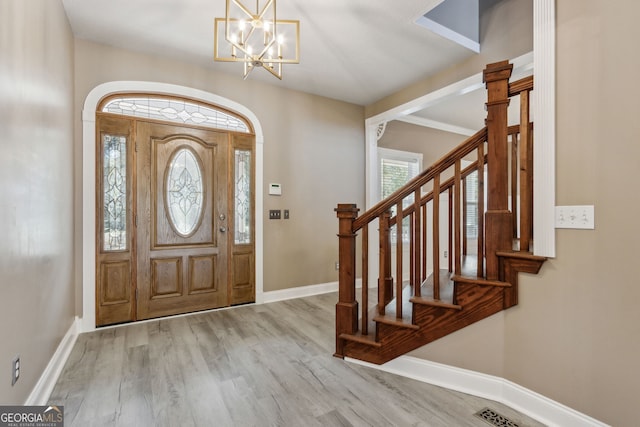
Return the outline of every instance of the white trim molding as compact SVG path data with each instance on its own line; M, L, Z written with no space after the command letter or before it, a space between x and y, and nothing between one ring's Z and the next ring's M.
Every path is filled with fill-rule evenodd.
M256 143L255 221L256 257L255 261L256 271L256 302L263 302L263 214L263 180L264 136L262 127L256 115L246 107L236 102L214 94L193 88L164 83L140 81L115 81L102 84L94 88L86 97L82 114L82 146L83 150L82 165L82 275L83 300L81 330L83 332L95 330L95 280L96 274L95 255L95 223L96 219L95 196L95 182L96 110L99 103L105 96L116 93L141 93L160 94L181 96L223 107L245 117L251 124L255 133Z
M481 47L480 43L457 32L425 16L421 16L416 22L416 24L420 25L443 37L448 39L476 53L480 53Z
M517 75L522 69L533 69L535 74L535 89L532 93L532 112L536 125L534 152L534 254L551 258L555 257L555 228L554 224L555 202L555 177L556 115L555 98L556 90L555 59L556 51L555 47L556 31L555 0L533 0L533 51L510 61L514 64L513 76ZM366 208L370 208L378 201L369 185L376 182L376 168L377 160L373 154L376 143L376 139L370 135L380 123L396 120L401 120L415 112L435 104L446 98L463 94L483 88L482 72L422 96L365 120L366 150L365 178L366 192Z
M74 346L79 333L80 325L80 319L76 316L73 322L58 346L56 350L24 404L28 406L35 405L41 406L46 405L58 379Z
M533 20L534 30L534 53L535 89L532 93L532 112L535 124L534 165L534 240L534 253L541 256L555 257L555 183L556 109L556 83L555 57L556 25L555 6L556 0L534 0Z
M365 120L365 209L369 209L381 200L378 188L379 182L377 144L376 134L379 125L394 120L398 120L423 125L427 123L415 121L410 114L436 104L448 98L455 97L484 88L482 72L469 77L417 98L413 100L371 117ZM535 52L530 52L509 61L513 64L513 76L519 76L530 75L534 67L534 58ZM372 281L377 277L378 267L378 260L375 256L370 258L369 267L369 276ZM378 254L377 233L369 237L369 254ZM554 223L550 222L551 229L534 229L534 241L539 238L538 234L550 234L555 237ZM464 128L457 128L457 133L465 133ZM539 189L538 180L534 184L534 188ZM375 226L371 230L378 230ZM447 131L454 132L453 128ZM556 208L552 207L552 213ZM536 79L536 88L538 84Z
M265 292L263 294L263 303L268 303L287 300L291 299L300 298L339 291L339 281L321 284L311 285ZM361 288L362 283L361 279L356 279L356 288Z
M608 425L555 401L512 382L502 378L442 364L410 356L401 356L382 365L377 365L345 357L345 361L398 375L480 397L497 401L514 409L551 427L607 427Z
M407 115L405 116L399 116L396 120L416 125L430 128L458 134L466 136L470 136L474 135L478 131L467 128L450 124L412 115Z

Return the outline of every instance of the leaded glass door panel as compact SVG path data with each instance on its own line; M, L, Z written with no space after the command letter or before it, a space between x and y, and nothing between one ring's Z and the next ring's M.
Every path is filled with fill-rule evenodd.
M231 169L230 174L232 182L233 193L230 198L230 219L234 234L230 238L230 243L232 254L229 275L231 305L255 301L255 236L253 212L255 211L254 204L253 190L255 178L254 169L254 137L245 135L235 134L231 138Z
M96 324L101 325L119 323L133 320L135 305L134 283L131 273L134 267L133 246L132 184L133 186L131 160L133 156L133 120L122 117L98 117L97 122L98 136L96 140L97 165L96 188L97 217L96 222Z
M247 120L230 112L190 100L167 97L126 94L109 97L103 101L101 112L97 114L96 179L96 325L101 326L251 302L255 301L255 140Z
M136 130L137 152L137 319L144 319L220 307L229 305L227 276L228 252L227 191L228 133L215 131L142 121L138 121Z

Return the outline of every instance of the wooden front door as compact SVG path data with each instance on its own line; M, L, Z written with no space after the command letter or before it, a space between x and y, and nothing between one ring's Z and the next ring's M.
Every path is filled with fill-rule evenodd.
M137 234L137 319L143 319L225 306L229 305L227 280L228 250L228 212L227 201L228 133L138 121L136 130Z
M184 103L177 123L103 112L97 114L96 163L96 292L96 325L100 326L246 303L255 301L255 139L245 122L220 110L182 100L123 98L113 97L130 111L139 102L140 111L165 103L169 114ZM203 118L224 128L213 129L200 126Z

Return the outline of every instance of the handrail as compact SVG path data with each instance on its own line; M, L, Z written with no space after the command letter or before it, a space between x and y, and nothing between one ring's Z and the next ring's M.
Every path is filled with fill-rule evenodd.
M534 76L529 76L511 83L509 83L509 97L518 96L520 93L533 90L534 80Z
M365 213L354 221L352 232L360 230L363 226L376 219L384 212L390 210L392 207L415 191L415 188L426 184L439 173L449 168L458 160L471 153L480 144L487 140L487 128L484 127L432 165L412 179L385 199L375 205Z
M373 316L375 321L408 327L415 325L415 319L408 320L404 306L408 293L413 304L458 305L455 288L445 288L452 275L496 282L502 277L500 254L513 248L514 239L519 239L520 251L528 251L532 238L533 220L533 124L530 120L530 95L534 83L532 75L509 84L512 67L505 61L488 65L482 76L487 88L487 126L481 129L386 198L359 216L356 204L339 204L336 210L339 221L339 294L336 309L336 355L343 358L346 342L350 339L363 343L377 342L379 346L378 328L372 336L368 326L370 320L368 295L370 282L374 273L370 268L372 237L378 240L377 302ZM478 247L474 258L467 255L467 209L475 209L476 243ZM520 124L509 126L507 110L511 97L520 95ZM356 300L356 245L361 252L362 295L360 301ZM443 278L443 293L440 292L441 258L445 251L449 252L448 266L449 276ZM472 187L467 187L468 176L474 173L479 174ZM471 202L467 202L467 188L472 188L475 194ZM379 225L378 232L368 229L376 219ZM440 204L441 194L446 194L449 200ZM462 163L466 158L471 163L463 168ZM357 234L361 234L361 241L356 243ZM405 203L410 196L412 201L405 207ZM441 251L441 236L443 245L449 245ZM395 267L391 260L395 253ZM485 187L485 170L488 183ZM396 215L390 215L395 207Z
M461 178L465 178L477 170L478 160L474 161L461 171ZM455 175L447 180L440 184L441 193L454 187L456 181ZM433 199L433 191L430 191L421 197L420 205L424 205ZM518 135L520 131L520 125L515 125L508 127L508 136ZM412 204L403 209L403 217L406 217L415 211L415 206ZM395 222L395 216L389 218L389 223L392 224ZM486 154L483 162L486 164ZM532 127L534 123L530 122L530 127Z
M461 178L465 178L477 170L477 159L461 171ZM439 184L440 186L441 193L454 187L456 180L454 176ZM430 191L422 196L420 200L420 205L422 206L426 204L433 199L433 191ZM415 206L416 205L412 204L403 209L402 216L405 217L411 214L415 211ZM393 224L396 220L396 216L391 216L388 223ZM484 163L486 164L486 155Z

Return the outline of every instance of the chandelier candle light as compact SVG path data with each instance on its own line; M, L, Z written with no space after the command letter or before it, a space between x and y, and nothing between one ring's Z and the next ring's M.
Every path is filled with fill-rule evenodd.
M299 20L276 20L276 0L256 0L255 14L238 0L226 0L226 11L225 18L215 18L214 49L214 60L225 62L244 62L244 76L245 80L255 67L262 67L279 79L282 79L282 64L299 64Z

